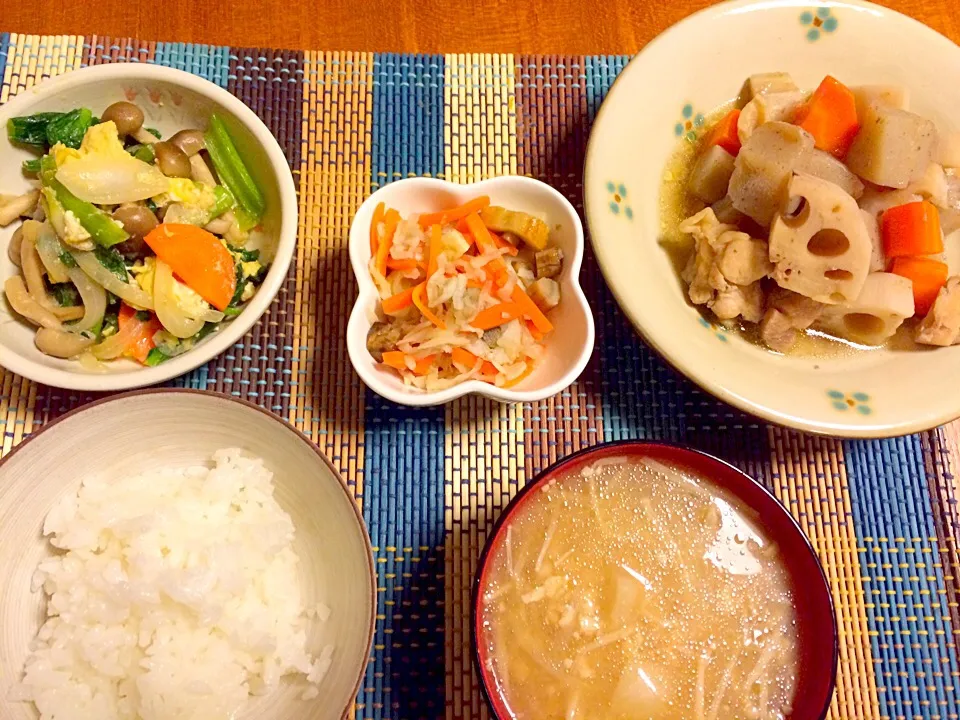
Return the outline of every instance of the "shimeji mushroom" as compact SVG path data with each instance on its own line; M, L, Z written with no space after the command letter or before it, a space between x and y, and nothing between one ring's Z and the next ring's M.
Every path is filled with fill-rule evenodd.
M744 106L738 119L737 130L741 143L745 142L759 126L776 121L791 122L808 97L808 93L802 91L795 90L786 92L771 92L758 95Z
M860 293L871 262L872 244L861 212L853 198L836 185L809 175L795 174L788 185L788 199L783 210L774 220L769 239L770 260L775 266L772 277L781 286L828 305L854 301Z
M5 227L20 217L32 214L36 208L40 194L40 190L32 190L21 195L0 195L0 227Z
M764 227L769 227L781 204L790 178L796 166L804 154L813 150L814 140L810 134L796 126L780 122L771 122L758 128L743 145L737 157L728 192L734 207Z
M157 138L143 127L144 119L143 111L135 104L124 101L120 101L108 106L101 115L101 122L113 121L116 127L118 134L121 139L127 136L131 137L139 143L146 145L152 145L158 142Z
M885 271L868 274L857 300L840 305L825 307L818 321L820 327L832 333L866 345L880 345L892 336L904 321L914 314L914 302L911 280Z
M905 188L911 182L921 178L932 160L938 145L938 137L936 127L930 120L909 112L878 103L870 103L860 118L861 127L846 157L847 166L860 177L877 185L894 188Z

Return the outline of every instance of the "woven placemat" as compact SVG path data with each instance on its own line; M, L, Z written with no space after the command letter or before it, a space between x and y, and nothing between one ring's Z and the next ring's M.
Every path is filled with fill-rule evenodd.
M280 140L298 184L301 220L296 261L274 305L256 328L228 352L174 384L226 392L258 403L284 417L312 438L343 472L370 528L378 573L377 629L371 661L357 703L357 718L470 718L486 716L469 655L469 585L486 533L509 498L540 469L580 447L625 437L677 440L714 453L762 479L798 519L821 556L837 606L841 661L831 718L960 719L958 527L960 424L888 441L842 441L817 438L758 423L698 390L665 364L638 339L616 306L588 252L582 277L597 319L598 343L592 362L578 383L542 403L508 406L470 397L440 408L414 410L394 405L365 390L348 363L343 335L356 290L346 251L350 219L366 195L387 182L409 176L432 176L467 182L509 172L530 175L552 184L582 211L582 168L589 127L608 88L627 62L625 57L388 54L304 52L146 42L97 36L32 36L0 33L1 102L47 77L92 64L131 60L177 67L206 77L237 95L260 115ZM49 420L93 397L38 385L3 370L0 403L4 453Z

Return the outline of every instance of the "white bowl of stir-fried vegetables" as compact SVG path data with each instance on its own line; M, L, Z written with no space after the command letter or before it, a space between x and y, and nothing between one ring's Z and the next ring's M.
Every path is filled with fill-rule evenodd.
M282 150L258 117L238 99L206 80L177 70L141 64L114 64L83 69L39 84L0 108L5 137L0 139L0 275L4 290L0 308L0 365L30 379L64 388L103 391L138 387L162 382L199 367L238 341L267 309L283 281L295 248L297 217L295 186Z
M465 186L428 178L411 178L392 183L373 194L359 209L351 226L350 255L360 292L348 324L347 341L351 361L363 381L379 395L399 403L418 406L441 404L471 392L505 402L535 401L552 396L574 381L584 369L594 346L594 325L590 309L578 281L584 243L582 226L574 207L556 190L534 179L509 175Z

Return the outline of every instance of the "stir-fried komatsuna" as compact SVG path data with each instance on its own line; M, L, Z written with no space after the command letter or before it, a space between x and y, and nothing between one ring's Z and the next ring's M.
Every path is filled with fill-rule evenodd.
M883 344L908 320L916 342L937 345L960 343L960 303L957 299L960 267L950 267L950 245L960 243L960 202L960 134L940 134L932 121L909 111L906 90L890 86L847 87L828 75L813 93L801 91L785 72L753 76L745 84L739 107L726 114L707 131L684 187L699 209L680 224L680 232L692 236L695 250L682 274L692 303L708 307L719 320L759 324L759 337L772 350L787 351L808 327L867 346Z
M544 351L543 339L554 327L546 315L561 302L558 279L563 269L563 251L550 244L550 228L543 220L528 214L490 205L489 197L479 197L457 208L402 219L397 211L377 206L371 228L371 258L368 269L379 291L378 320L368 333L367 346L375 360L398 371L406 384L428 391L442 389L471 378L504 387L513 386L529 374Z
M264 196L252 178L221 117L211 115L207 130L184 129L163 140L159 132L144 127L144 112L134 103L118 102L106 108L99 119L86 107L62 113L47 112L8 120L7 130L10 143L37 150L41 155L23 163L22 172L36 178L38 186L18 196L0 195L0 227L24 218L12 236L7 255L20 272L6 279L4 289L7 301L16 313L37 327L36 346L45 354L94 363L126 356L151 367L188 350L227 318L237 315L259 286L266 270L266 259L261 259L259 223L266 206Z

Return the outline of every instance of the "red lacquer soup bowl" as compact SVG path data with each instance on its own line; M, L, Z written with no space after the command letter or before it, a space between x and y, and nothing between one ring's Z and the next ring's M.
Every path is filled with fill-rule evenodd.
M574 474L602 459L620 457L631 459L646 458L683 470L710 481L728 495L732 495L757 514L755 521L766 537L778 546L780 562L787 568L794 595L798 636L798 672L792 710L788 716L789 720L822 720L826 715L834 689L838 654L838 641L830 587L814 550L794 518L764 486L728 463L699 451L667 444L638 441L624 441L606 444L578 452L549 467L526 485L508 505L494 526L481 556L472 592L471 640L475 666L481 681L481 687L494 716L499 720L512 720L512 716L494 678L488 644L482 641L485 591L489 582L488 559L496 555L505 538L507 528L519 509L527 503L535 503L542 494L534 491L549 482Z

